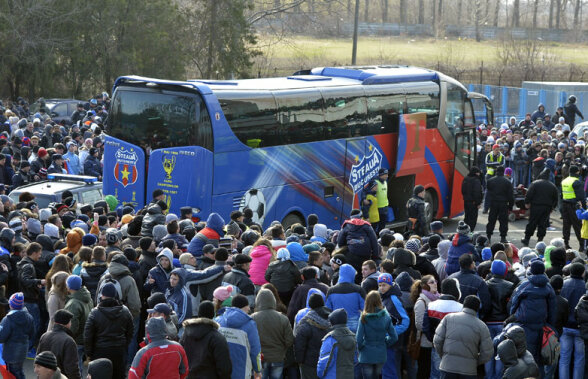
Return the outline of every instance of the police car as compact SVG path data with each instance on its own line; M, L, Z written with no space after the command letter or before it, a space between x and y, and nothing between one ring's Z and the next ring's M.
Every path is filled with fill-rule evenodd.
M102 182L98 182L97 178L90 176L57 174L48 174L48 180L28 184L17 188L10 192L9 197L17 204L20 194L28 192L35 196L35 201L40 208L46 208L51 202L58 203L62 202L62 195L64 191L69 190L79 205L78 208L87 204L93 204L103 199L102 186Z

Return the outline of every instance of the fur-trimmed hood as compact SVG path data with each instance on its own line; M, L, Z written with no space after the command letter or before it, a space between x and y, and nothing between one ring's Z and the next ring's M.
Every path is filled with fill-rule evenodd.
M416 263L416 258L415 254L410 251L403 248L397 248L394 253L393 260L394 267L409 266L414 266Z

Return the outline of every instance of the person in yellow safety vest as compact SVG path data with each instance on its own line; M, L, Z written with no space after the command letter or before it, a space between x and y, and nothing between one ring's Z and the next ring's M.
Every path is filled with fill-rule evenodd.
M575 165L571 165L569 171L569 176L561 182L562 194L563 201L562 206L563 229L562 232L566 249L570 248L569 244L570 234L570 227L573 227L575 233L580 245L579 251L584 251L584 242L581 236L581 223L576 214L576 209L585 207L585 193L581 182L578 177L580 169Z
M380 168L378 172L378 177L375 181L377 185L376 196L377 201L378 205L378 211L380 218L376 232L378 234L380 230L384 229L387 221L388 211L388 189L387 184L388 174L388 170L384 168Z
M496 172L496 168L503 165L505 160L504 155L500 151L500 144L494 144L491 152L486 155L485 163L486 169L486 178L485 176L486 184L491 177L495 176ZM484 197L484 202L483 213L486 214L490 206L489 196L486 194Z

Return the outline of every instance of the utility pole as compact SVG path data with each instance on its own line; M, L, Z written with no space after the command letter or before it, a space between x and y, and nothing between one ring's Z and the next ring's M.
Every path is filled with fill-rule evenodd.
M356 65L357 55L358 30L359 14L360 4L360 0L355 0L355 6L354 25L353 38L352 59L352 65Z

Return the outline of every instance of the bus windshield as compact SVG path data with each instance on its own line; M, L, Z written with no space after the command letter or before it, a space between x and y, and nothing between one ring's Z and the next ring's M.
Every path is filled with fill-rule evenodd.
M209 117L204 103L198 94L182 93L171 93L167 91L148 90L122 87L118 89L111 106L108 123L108 134L115 137L141 147L149 154L151 150L181 146L197 145L212 150L212 129Z

